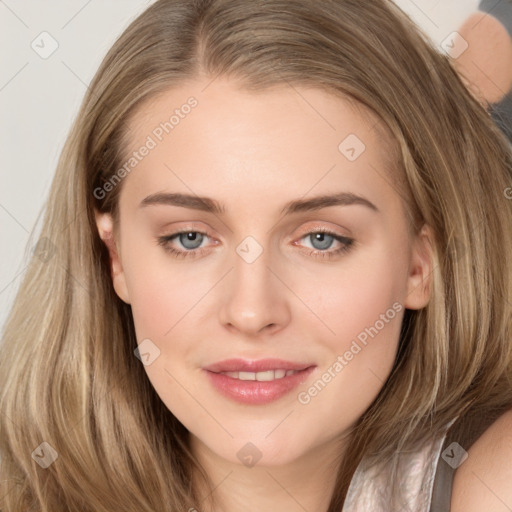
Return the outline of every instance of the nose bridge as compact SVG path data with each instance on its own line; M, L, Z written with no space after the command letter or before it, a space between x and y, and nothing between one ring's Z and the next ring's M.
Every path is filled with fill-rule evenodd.
M236 248L233 258L233 270L227 284L227 292L223 301L221 311L221 322L235 326L240 330L255 333L268 326L284 325L289 319L289 309L287 289L274 274L276 270L272 269L272 258L269 250L253 236L247 236Z
M271 281L272 273L270 269L272 264L270 254L268 249L268 245L264 248L254 237L250 236L240 243L236 250L237 255L234 259L234 284L238 293L246 294L255 297L267 294L272 286Z

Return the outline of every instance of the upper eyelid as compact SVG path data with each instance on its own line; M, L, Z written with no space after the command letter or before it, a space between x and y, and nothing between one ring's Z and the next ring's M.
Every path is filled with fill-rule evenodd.
M323 231L338 236L346 238L350 238L353 236L349 228L343 227L344 230L349 232L346 234L338 233L336 228L332 228L320 223L311 227L308 227L304 232L302 236L312 233ZM200 228L190 225L189 226L185 225L184 227L180 227L176 228L176 232L169 228L170 234L162 236L171 236L185 232L195 232L208 235L214 238L216 238L208 234L212 231L209 229L204 229Z
M306 231L297 238L295 239L300 240L312 234L317 233L324 233L338 240L354 241L354 239L350 236L340 234L333 230L329 228L323 227L317 227L315 228L311 228ZM205 235L209 238L215 240L215 237L211 236L209 232L198 229L183 228L175 232L168 235L164 235L160 238L167 238L169 239L178 237L180 234L189 233L198 233L202 235Z

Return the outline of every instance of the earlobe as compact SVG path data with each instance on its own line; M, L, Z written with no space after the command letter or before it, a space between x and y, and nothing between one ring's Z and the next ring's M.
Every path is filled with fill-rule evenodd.
M409 309L420 309L426 306L430 300L433 268L433 256L434 240L431 228L425 224L417 235L411 253L411 259L407 284L407 292L404 305Z
M115 292L125 303L130 304L129 296L124 272L119 252L113 231L113 220L111 215L107 213L100 213L95 211L96 224L100 238L102 239L106 246L109 253L111 276Z

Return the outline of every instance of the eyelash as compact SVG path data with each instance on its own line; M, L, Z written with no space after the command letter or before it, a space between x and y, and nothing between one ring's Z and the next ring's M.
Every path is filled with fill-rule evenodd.
M303 235L300 239L319 233L325 234L331 236L343 246L333 251L308 250L308 254L317 257L331 259L339 255L349 252L355 243L355 240L344 236L341 236L325 228L318 228ZM169 245L172 239L177 238L180 234L191 233L198 233L202 235L205 235L210 238L208 234L200 231L188 229L185 229L169 235L158 237L157 240L158 244L162 246L166 252L170 253L174 257L179 259L186 258L193 258L201 256L205 252L204 249L185 250L187 251L175 249Z

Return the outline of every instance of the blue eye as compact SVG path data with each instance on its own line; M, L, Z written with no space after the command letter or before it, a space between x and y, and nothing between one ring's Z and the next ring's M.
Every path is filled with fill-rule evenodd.
M204 234L198 232L190 231L188 232L182 232L177 235L179 241L185 248L190 249L198 249L204 239ZM196 244L199 239L199 245Z
M201 247L202 242L210 236L206 233L192 230L184 230L175 233L157 238L158 244L162 246L166 252L177 258L194 258L203 254L207 249ZM345 252L348 252L355 242L354 240L323 229L317 229L301 237L300 240L308 238L312 241L314 251L309 249L306 253L315 257L328 258L333 258ZM332 246L333 240L342 245L338 249L327 251ZM172 246L172 243L175 239L185 249L180 249Z
M158 244L163 247L165 251L177 258L194 257L198 256L204 251L200 246L201 244L208 235L199 231L189 230L183 230L170 235L159 237L157 239ZM177 249L171 245L171 244L175 238L186 250Z
M312 242L314 242L313 245L318 242L318 246L314 248L321 250L329 249L335 239L334 236L328 234L323 232L320 232L307 235Z
M309 239L311 242L315 251L309 251L309 254L324 258L333 258L343 253L348 252L354 243L354 239L348 238L329 231L322 228L311 232L302 237L301 239ZM342 245L337 249L326 251L332 246L333 240Z

